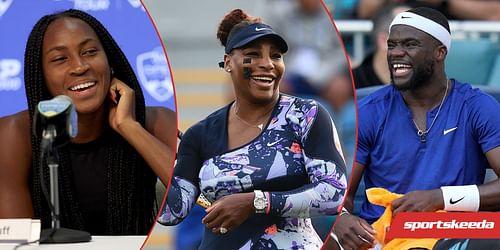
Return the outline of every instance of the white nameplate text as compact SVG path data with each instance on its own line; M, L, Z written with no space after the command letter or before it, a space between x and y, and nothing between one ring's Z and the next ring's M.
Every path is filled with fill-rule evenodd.
M0 219L0 245L9 244L17 244L29 242L39 239L40 233L40 226L41 228L40 220L26 219Z

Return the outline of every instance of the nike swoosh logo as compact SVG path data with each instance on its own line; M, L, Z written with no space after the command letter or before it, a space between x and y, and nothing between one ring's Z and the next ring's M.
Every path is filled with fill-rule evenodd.
M260 28L256 27L255 30L256 31L268 30L270 28L264 28L266 27Z
M453 128L447 129L443 131L443 135L445 135L457 129L457 127L455 127Z
M271 143L267 143L267 146L270 147L275 145L284 139L282 138L278 140Z
M401 19L407 18L411 18L412 17L406 16L401 16Z
M451 197L450 199L449 203L450 201L450 205L451 203L452 205L457 203L464 199L466 197L461 197L463 198L453 201Z

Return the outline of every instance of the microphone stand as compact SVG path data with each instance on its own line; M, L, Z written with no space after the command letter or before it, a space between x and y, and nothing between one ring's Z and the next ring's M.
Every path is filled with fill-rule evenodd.
M42 156L46 151L47 155L47 163L49 167L50 181L50 202L49 206L51 210L52 220L52 228L48 229L42 229L40 237L40 243L68 243L87 242L91 240L91 235L87 232L60 227L60 218L59 220L60 212L59 202L58 161L57 156L54 148L53 143L57 135L57 131L54 125L50 124L47 129L43 131L41 146ZM40 172L43 176L43 157L42 159ZM42 188L44 184L42 181Z

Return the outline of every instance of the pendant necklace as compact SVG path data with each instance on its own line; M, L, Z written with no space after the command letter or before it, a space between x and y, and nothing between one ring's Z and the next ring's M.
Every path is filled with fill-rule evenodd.
M237 107L235 102L234 106L235 105L233 110L234 110L235 117L240 121L246 125L250 127L259 129L261 131L263 130L264 122L266 119L263 120L258 122L257 125L251 124L250 123L246 121L238 115L238 112ZM263 115L263 117L267 118L267 115L275 108L273 107Z
M449 81L450 80L447 80L445 92L440 104L436 115L432 121L430 126L429 127L429 128L424 131L420 129L415 121L415 119L412 119L413 123L417 130L417 134L420 138L420 140L422 143L426 142L426 137L428 133L433 126L440 113L440 112L448 91Z

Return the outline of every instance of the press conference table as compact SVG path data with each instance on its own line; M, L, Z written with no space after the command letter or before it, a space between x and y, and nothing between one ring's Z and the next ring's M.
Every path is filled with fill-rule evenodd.
M62 244L44 244L29 246L23 246L17 249L22 250L31 250L35 249L46 250L69 250L67 249L76 250L96 250L94 249L103 250L139 250L147 236L143 235L141 236L92 236L91 242L82 243ZM0 245L0 250L12 250L14 247L14 245Z

